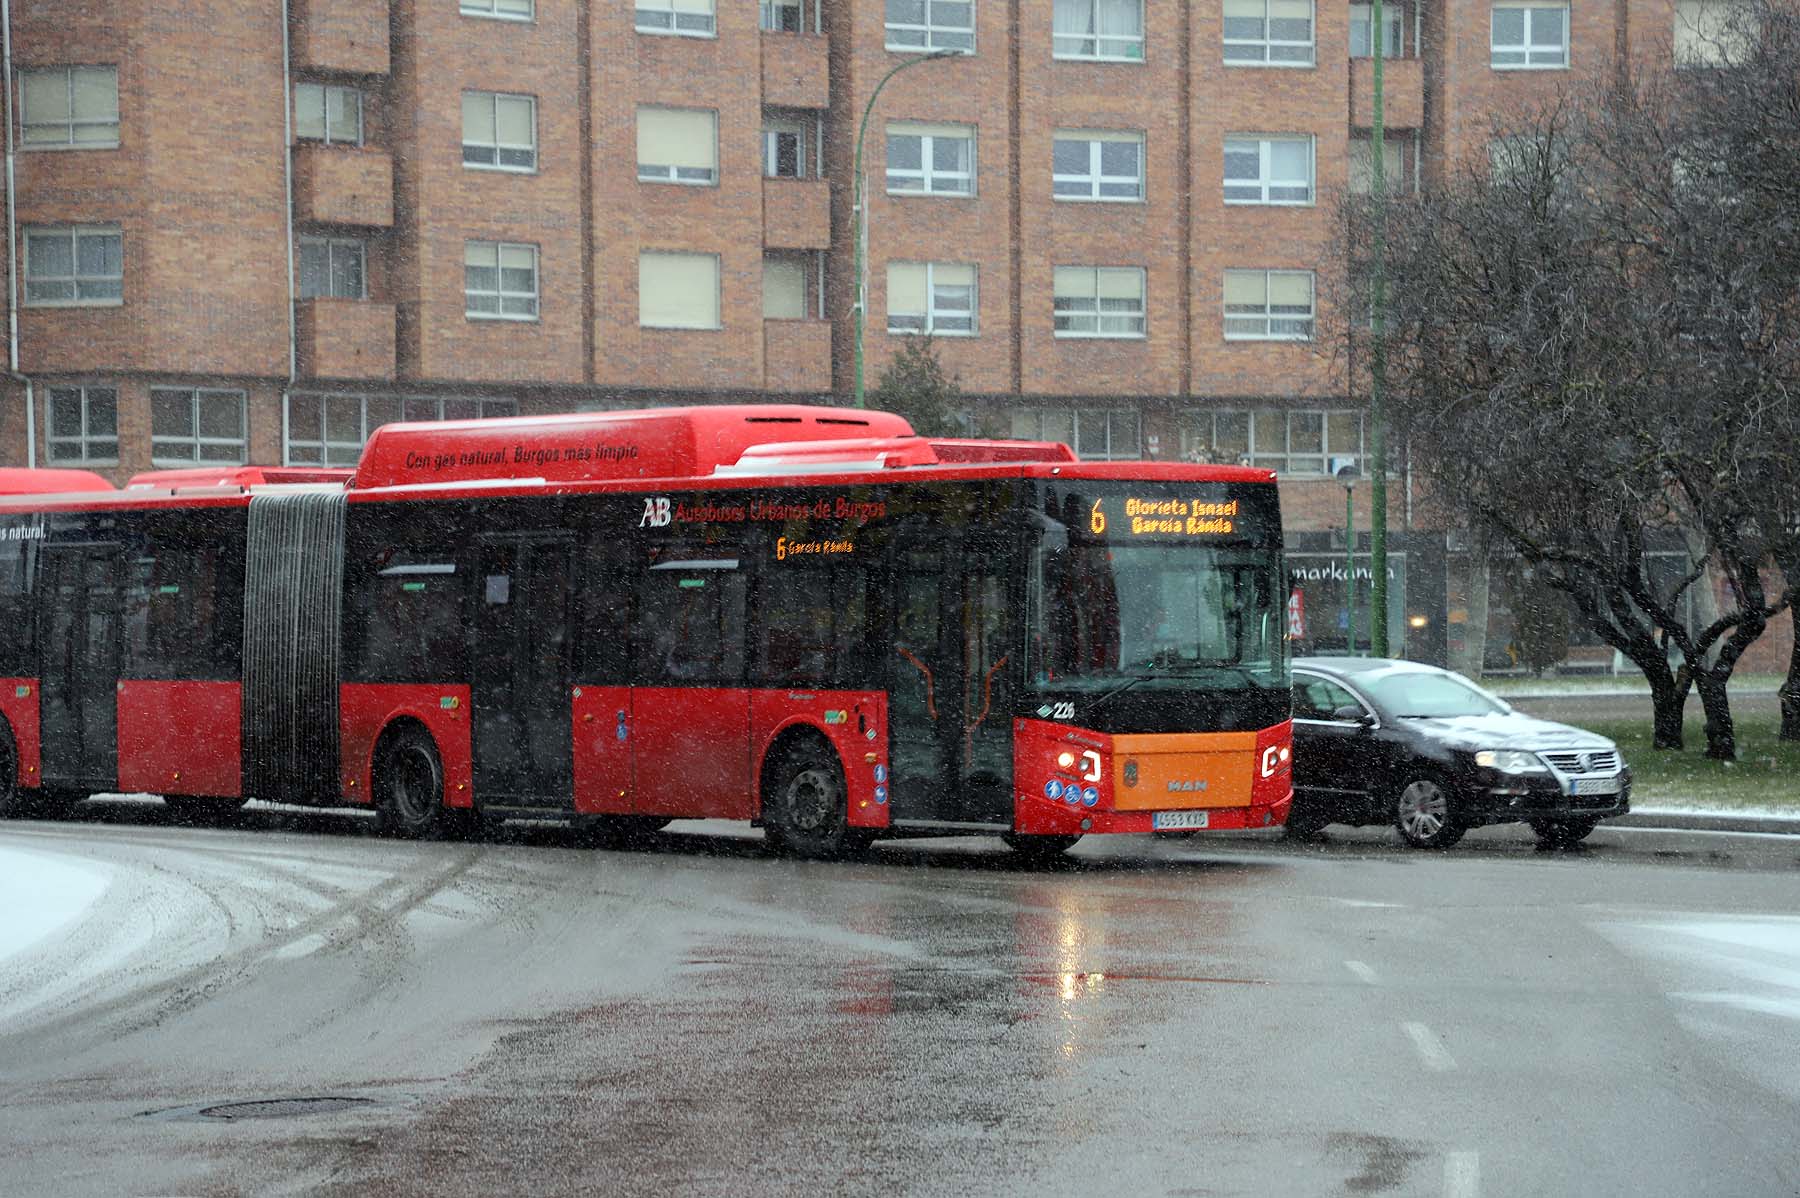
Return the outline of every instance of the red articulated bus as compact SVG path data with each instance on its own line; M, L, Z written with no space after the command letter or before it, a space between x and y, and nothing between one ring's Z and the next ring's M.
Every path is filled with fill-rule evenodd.
M1264 827L1284 823L1292 794L1280 518L1273 476L1265 470L1156 463L1081 463L1063 444L919 438L893 414L758 404L385 426L372 436L355 471L241 468L144 474L120 492L77 472L0 471L0 712L0 814L15 814L105 791L150 792L199 810L263 800L373 808L388 831L421 837L479 818L562 818L602 835L656 827L678 818L747 819L790 852L827 856L883 836L994 833L1025 854L1060 853L1085 833Z

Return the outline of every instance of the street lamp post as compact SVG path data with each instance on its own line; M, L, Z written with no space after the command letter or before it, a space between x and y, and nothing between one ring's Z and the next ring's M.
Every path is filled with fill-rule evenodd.
M1372 458L1371 525L1372 594L1371 613L1371 655L1389 657L1389 641L1386 616L1388 599L1386 530L1387 516L1386 482L1387 468L1384 401L1385 371L1384 323L1385 319L1385 252L1387 212L1384 149L1384 91L1383 0L1373 0L1371 37L1373 82L1371 134L1371 189L1376 210L1374 237L1374 272L1371 311L1372 352L1370 449Z
M864 182L862 162L864 137L869 119L881 91L895 74L910 67L944 58L961 56L962 51L940 50L924 56L903 61L887 72L876 86L867 103L859 127L854 156L853 255L854 365L854 407L865 408L864 359L864 332L866 308L866 285L864 277L864 264L866 225Z
M1347 652L1354 656L1356 645L1356 601L1354 591L1354 573L1355 541L1353 495L1359 472L1355 464L1346 464L1338 470L1336 476L1346 492L1346 572Z

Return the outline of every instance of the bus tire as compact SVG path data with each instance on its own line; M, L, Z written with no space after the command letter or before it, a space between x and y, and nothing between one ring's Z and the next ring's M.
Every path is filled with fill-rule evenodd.
M1008 833L1001 837L1013 852L1026 861L1035 864L1042 864L1059 858L1071 848L1082 838L1080 834L1068 835L1043 835Z
M778 851L809 858L832 858L844 854L854 840L847 823L848 809L846 776L836 753L820 739L805 737L787 745L764 771L762 794L762 819L767 840Z
M5 720L0 719L0 819L28 818L38 813L41 807L39 792L23 787L19 781L19 760L12 734Z
M373 785L376 801L377 828L382 834L410 839L435 838L448 826L443 803L444 771L432 737L421 727L406 724L385 738L374 763Z

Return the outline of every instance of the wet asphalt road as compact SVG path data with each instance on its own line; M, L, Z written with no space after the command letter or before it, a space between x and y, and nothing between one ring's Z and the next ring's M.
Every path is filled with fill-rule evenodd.
M485 843L403 844L375 840L355 818L250 811L235 828L195 829L169 824L155 804L97 803L75 820L0 825L0 851L106 874L111 885L81 921L0 964L0 1194L494 1194L1800 1195L1800 840L1601 829L1583 851L1541 854L1519 833L1485 829L1448 854L1407 853L1378 831L1352 832L1304 849L1268 838L1089 841L1067 863L1032 871L985 839L887 845L859 863L814 864L766 858L753 831L696 824L636 851L585 850L548 827ZM217 1104L327 1096L361 1101L332 1112L227 1120L200 1112Z

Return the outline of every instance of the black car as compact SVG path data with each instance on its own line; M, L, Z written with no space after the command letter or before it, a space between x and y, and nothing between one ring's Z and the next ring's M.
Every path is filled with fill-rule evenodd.
M1524 715L1456 673L1410 662L1352 657L1312 657L1293 661L1294 802L1287 825L1290 836L1310 836L1329 823L1394 824L1408 845L1440 849L1457 843L1467 829L1487 824L1526 821L1545 844L1572 844L1589 835L1599 819L1629 811L1630 774L1615 743L1593 733Z

